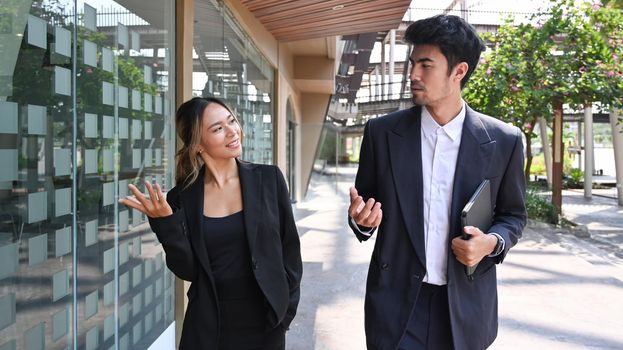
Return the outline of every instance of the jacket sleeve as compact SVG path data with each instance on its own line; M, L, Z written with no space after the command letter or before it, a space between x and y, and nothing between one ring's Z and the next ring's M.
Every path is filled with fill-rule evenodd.
M378 199L376 195L376 179L375 158L372 138L370 128L370 120L365 125L362 143L360 151L359 164L355 182L355 187L357 190L359 195L362 196L364 201L370 198ZM364 241L370 238L376 230L364 227L360 227L352 222L349 215L347 219L349 226L359 241ZM362 232L366 232L368 234L363 234Z
M300 297L300 283L303 271L299 237L291 207L288 191L285 180L279 168L275 166L278 196L282 247L283 261L285 271L289 285L289 302L287 312L281 324L287 329L295 316Z
M501 263L510 249L516 244L521 237L527 218L525 203L525 179L523 166L523 143L519 129L516 129L515 142L508 165L503 175L497 196L494 214L493 224L489 231L499 234L505 240L505 246L503 252L493 258L496 263Z
M166 255L166 262L169 269L178 277L184 280L193 282L196 278L196 269L193 251L190 245L184 209L180 207L179 200L179 192L174 189L167 194L167 201L173 210L173 214L167 217L155 218L149 218L150 225L155 234L162 245Z

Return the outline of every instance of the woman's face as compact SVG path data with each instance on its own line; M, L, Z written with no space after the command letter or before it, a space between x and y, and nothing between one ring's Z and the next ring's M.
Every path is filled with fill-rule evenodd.
M239 157L242 151L241 144L241 129L235 117L224 107L216 103L211 103L204 110L201 123L201 139L199 148L202 152L202 156L206 156L213 159L226 159Z

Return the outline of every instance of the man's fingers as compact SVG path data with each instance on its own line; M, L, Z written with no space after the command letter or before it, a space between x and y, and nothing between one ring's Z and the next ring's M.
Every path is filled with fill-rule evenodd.
M360 208L363 206L363 198L359 196L357 198L353 199L351 199L351 203L349 207L348 213L350 217L355 218L357 215L361 210Z
M374 227L378 226L377 221L379 221L379 217L381 214L381 204L382 203L379 202L375 203L370 213L364 221L363 226L370 227Z
M350 194L351 204L358 196L358 192L354 186L351 186L350 189Z

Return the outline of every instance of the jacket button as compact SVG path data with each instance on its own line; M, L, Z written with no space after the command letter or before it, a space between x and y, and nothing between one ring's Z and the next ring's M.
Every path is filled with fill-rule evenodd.
M258 268L258 262L255 260L253 260L252 263L252 267L254 270Z
M417 274L413 274L412 278L413 276L413 279L418 279L421 277Z
M389 266L387 263L382 263L381 268L383 270L388 270Z

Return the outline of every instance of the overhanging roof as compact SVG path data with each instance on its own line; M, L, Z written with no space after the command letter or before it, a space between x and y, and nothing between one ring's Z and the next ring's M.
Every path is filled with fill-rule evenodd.
M240 0L278 41L289 41L371 32L375 32L398 28L411 0L406 0L291 0Z

